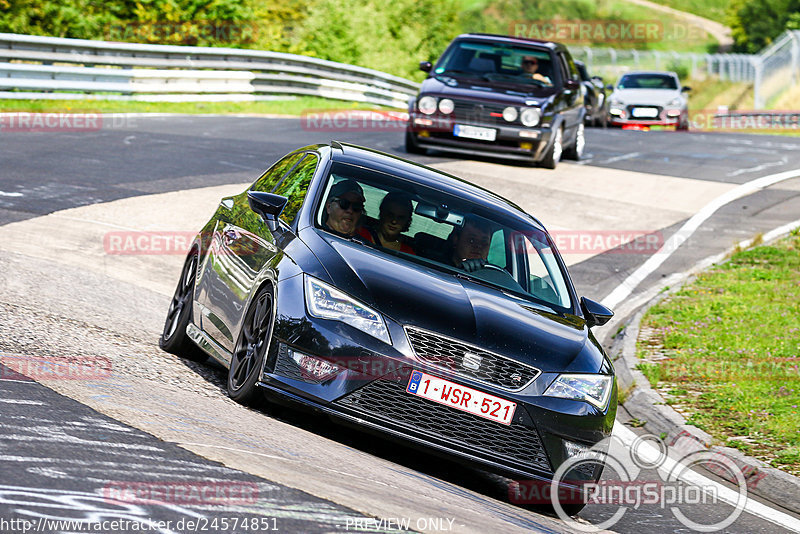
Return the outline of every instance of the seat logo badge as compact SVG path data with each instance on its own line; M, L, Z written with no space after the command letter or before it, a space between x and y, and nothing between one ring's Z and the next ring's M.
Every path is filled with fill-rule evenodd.
M466 368L474 370L479 370L482 360L481 356L473 353L468 352L463 355L462 365Z

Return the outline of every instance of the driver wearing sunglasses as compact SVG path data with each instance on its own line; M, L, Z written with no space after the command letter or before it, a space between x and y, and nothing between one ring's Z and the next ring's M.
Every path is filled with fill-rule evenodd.
M549 77L545 76L540 72L538 72L539 66L539 60L534 56L524 56L521 62L522 70L525 75L546 85L551 85L552 83Z
M362 188L355 180L345 179L335 184L331 189L326 206L327 217L323 224L323 228L335 234L345 237L350 237L354 235L358 225L360 217L364 210L364 203L365 199Z

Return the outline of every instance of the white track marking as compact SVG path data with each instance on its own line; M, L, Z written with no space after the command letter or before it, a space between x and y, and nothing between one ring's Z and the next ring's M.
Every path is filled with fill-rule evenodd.
M10 192L0 191L0 196L11 197L22 197L24 193L16 192Z
M602 301L603 305L613 309L626 298L630 296L634 289L660 266L696 231L698 227L715 213L720 208L738 199L780 182L795 178L800 177L800 168L789 171L770 175L747 182L721 195L710 202L684 224L670 239L666 240L663 246L638 268L632 273Z
M0 403L12 404L31 405L37 405L41 406L45 405L45 403L38 401L22 399L0 399Z
M612 163L625 160L632 159L641 155L641 153L637 152L625 154L606 159L598 163L603 164Z
M753 499L747 498L743 509L747 512L760 518L795 532L800 532L800 520L792 516L765 505ZM688 469L683 471L678 478L690 484L702 487L717 486L719 499L733 506L737 504L740 497L738 491L729 488L694 471ZM637 437L634 432L617 422L613 429L613 434L623 442L629 448ZM658 449L645 441L640 441L637 445L637 455L641 448L645 449L643 456L649 458L657 457L660 453ZM678 462L671 458L666 458L663 464L658 467L659 471L666 474L673 472Z

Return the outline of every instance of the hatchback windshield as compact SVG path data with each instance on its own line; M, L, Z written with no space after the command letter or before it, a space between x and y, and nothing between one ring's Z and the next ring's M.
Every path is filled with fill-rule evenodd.
M489 81L499 81L542 86L552 86L556 78L556 66L552 61L550 53L545 50L500 43L477 42L464 40L455 43L443 55L434 71L434 75L458 75L483 79Z
M315 219L319 228L403 259L523 297L561 308L571 308L571 301L568 286L548 236L527 219L496 212L458 197L394 176L347 164L333 163Z
M674 77L666 74L626 74L619 80L618 89L631 89L635 88L652 89L671 89L673 90L678 88L677 83Z

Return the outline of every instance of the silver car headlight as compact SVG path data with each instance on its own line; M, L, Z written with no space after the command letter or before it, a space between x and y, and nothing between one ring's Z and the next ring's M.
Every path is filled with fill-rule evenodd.
M512 106L509 106L504 109L502 113L503 119L508 122L512 122L516 120L518 115L518 112L516 108Z
M609 106L618 107L623 107L624 103L620 100L615 98L611 98L609 101Z
M520 115L520 119L523 125L527 127L532 127L537 125L541 117L541 109L533 107L531 108L525 108Z
M667 104L667 106L679 106L683 103L682 102L681 98L677 97L676 97Z
M424 96L418 100L418 108L421 113L428 115L433 114L437 108L437 102L435 98L430 96Z
M308 275L304 275L306 304L309 314L315 317L340 321L348 324L390 345L391 341L385 322L381 314L347 295L334 287Z
M613 385L613 376L609 375L591 374L561 374L547 389L543 395L547 396L586 401L603 410L608 402Z

